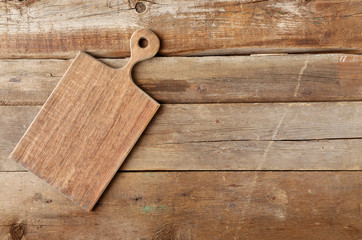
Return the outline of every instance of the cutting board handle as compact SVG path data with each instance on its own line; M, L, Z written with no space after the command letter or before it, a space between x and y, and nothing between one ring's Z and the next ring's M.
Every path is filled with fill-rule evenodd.
M137 63L144 60L151 58L158 52L160 45L160 41L156 34L150 30L146 29L141 29L134 32L131 37L130 43L131 53L131 57L125 68L128 68L129 72L130 72L133 66Z

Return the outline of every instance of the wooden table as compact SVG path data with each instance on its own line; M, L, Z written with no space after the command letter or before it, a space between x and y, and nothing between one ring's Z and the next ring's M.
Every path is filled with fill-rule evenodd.
M262 1L247 0L193 1L180 0L128 1L103 0L86 1L16 0L0 2L0 233L0 239L245 239L357 239L361 237L362 142L362 38L360 32L362 3L357 0L308 0ZM161 108L92 212L85 211L9 159L7 157L71 62L78 50L87 51L110 66L119 67L125 64L129 55L129 37L137 28L149 28L159 35L162 44L159 56L136 66L133 73L136 84L161 103Z

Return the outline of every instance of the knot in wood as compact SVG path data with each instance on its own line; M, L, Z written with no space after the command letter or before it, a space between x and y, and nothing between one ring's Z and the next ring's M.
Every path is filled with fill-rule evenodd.
M135 6L135 10L139 13L143 13L146 9L146 5L142 2L137 2Z

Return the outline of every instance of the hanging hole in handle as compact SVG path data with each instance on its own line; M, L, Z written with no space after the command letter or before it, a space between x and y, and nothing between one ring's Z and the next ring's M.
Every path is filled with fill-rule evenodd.
M151 31L152 30L145 29L141 29L136 31L132 34L130 41L131 55L132 63L134 64L140 61L142 61L148 59L152 57L156 54L159 49L160 43L159 39L156 34Z
M139 42L138 40L138 45L142 48L146 48L148 45L148 40L145 38L140 38Z

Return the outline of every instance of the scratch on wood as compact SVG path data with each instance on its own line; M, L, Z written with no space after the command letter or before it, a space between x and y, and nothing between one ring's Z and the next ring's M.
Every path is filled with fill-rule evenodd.
M251 196L254 191L256 183L257 177L258 179L257 172L258 174L257 170L254 175L254 177L252 183L249 188L248 195L247 193L245 207L243 207L240 218L240 220L237 225L238 225L242 224L245 217L245 213L248 208L249 208L251 200ZM234 239L238 239L237 238L239 232L239 228L236 228Z
M262 166L266 159L268 153L276 137L281 126L284 121L288 109L286 109L279 122L275 129L271 138L271 140L268 144L264 152L262 160L261 160L256 169L257 171L255 172L253 180L251 185L250 186L249 191L247 197L246 205L242 212L242 219L244 218L244 214L246 209L248 209L250 204L251 198L251 196L255 189L256 183L258 176L257 177L258 170L261 170Z
M302 76L307 67L309 62L309 57L311 56L308 56L304 63L304 64L300 70L299 75L298 73L298 78L296 87L294 91L294 97L297 97L298 92L301 84Z
M254 175L253 180L249 188L249 190L246 199L246 203L241 214L241 218L240 223L242 222L244 218L245 212L249 207L251 200L251 196L253 193L255 189L256 183L258 177L257 172L258 174L258 170L261 170L262 166L266 159L268 153L274 141L283 122L287 113L287 110L289 109L286 109L279 122L275 129L271 138L271 140L268 144L264 152L262 160L260 162L257 167ZM236 231L235 238L238 236L238 231Z
M296 2L285 2L281 3L277 2L279 3L274 3L269 6L280 9L284 12L282 13L289 13L299 17L302 17L303 14L302 14L301 10L304 10L304 7L300 5Z
M274 141L278 133L279 129L283 122L285 118L287 111L287 109L286 109L282 117L279 122L279 123L276 128L273 134L272 139Z
M256 170L261 170L261 168L263 164L264 163L272 145L275 140L278 133L279 129L281 126L285 118L287 111L287 109L286 109L278 124L273 133L271 140L268 144L267 147L264 152L263 157L258 166Z
M345 54L343 57L342 55L339 59L339 62L345 62L345 61L347 57Z

